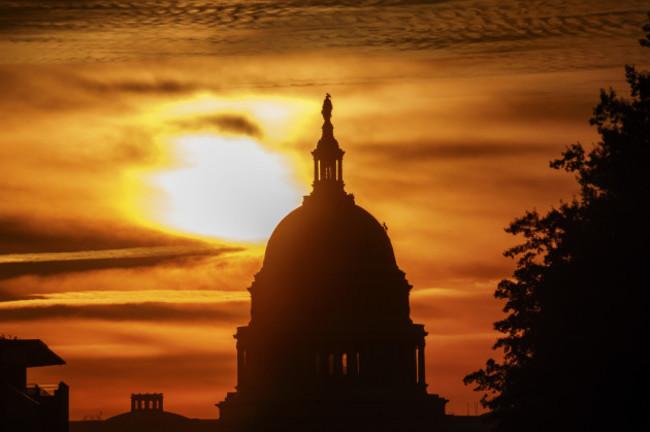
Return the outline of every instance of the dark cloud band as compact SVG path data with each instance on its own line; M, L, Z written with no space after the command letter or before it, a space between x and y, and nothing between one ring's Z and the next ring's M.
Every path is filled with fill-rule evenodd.
M201 321L230 323L235 322L243 322L247 319L249 303L241 301L233 301L214 304L200 304L184 303L180 305L154 302L99 305L73 305L29 306L18 308L0 308L0 322L32 321L50 319L89 319L111 321Z
M241 115L229 114L214 114L210 115L196 116L185 120L183 119L172 122L173 125L183 129L197 130L198 129L216 129L221 132L246 135L257 138L261 137L263 133L259 125L247 118Z
M179 252L175 254L171 253L165 255L133 257L65 260L14 262L0 262L0 280L29 275L45 276L66 273L119 268L150 267L165 264L179 264L191 258L210 256L216 256L228 252L236 251L236 249L224 248L222 249L198 249L194 251Z

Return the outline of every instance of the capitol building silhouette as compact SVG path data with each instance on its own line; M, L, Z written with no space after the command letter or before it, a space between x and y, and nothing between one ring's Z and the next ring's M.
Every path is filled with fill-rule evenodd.
M301 206L287 215L275 229L268 242L262 267L249 289L251 296L251 318L248 325L237 329L237 387L219 405L221 424L234 430L294 430L298 431L337 430L408 430L434 424L444 416L447 400L435 394L428 394L425 376L425 332L423 324L414 324L410 318L409 293L412 288L397 265L386 227L355 203L354 195L345 192L343 177L343 152L333 134L331 99L329 93L324 101L322 135L313 154L314 176L313 189Z

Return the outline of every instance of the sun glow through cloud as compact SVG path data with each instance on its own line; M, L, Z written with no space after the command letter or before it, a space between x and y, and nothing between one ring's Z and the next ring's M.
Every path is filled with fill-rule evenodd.
M151 175L151 182L165 192L165 207L161 213L155 216L159 223L183 232L220 238L228 240L257 241L267 238L282 217L299 204L300 191L291 179L291 170L287 162L281 155L267 150L259 143L249 137L227 137L210 134L183 136L175 140L175 147L181 152L185 164L176 169Z
M123 172L130 187L125 189L121 206L129 218L144 226L158 230L236 242L260 243L267 239L281 218L300 204L301 196L307 192L309 167L304 159L303 150L295 145L306 131L313 131L312 122L319 119L313 113L318 112L317 103L311 100L287 97L255 96L217 96L207 93L199 93L189 98L170 101L149 108L140 115L136 122L146 125L152 144L158 147L158 159L153 163Z

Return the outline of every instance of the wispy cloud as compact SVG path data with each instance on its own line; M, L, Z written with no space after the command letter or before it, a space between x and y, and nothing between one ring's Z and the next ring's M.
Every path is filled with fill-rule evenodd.
M0 302L0 320L4 322L58 318L94 319L114 321L156 321L165 320L188 321L222 321L227 322L240 321L246 318L248 311L249 292L243 291L186 290L136 290L132 291L104 291L55 293L32 296L34 298Z
M170 122L175 126L187 130L215 129L221 132L226 133L247 135L253 137L258 138L262 137L263 133L261 127L253 121L242 115L232 114L215 114L209 115L194 116L188 119L180 119Z
M36 253L10 254L0 255L0 264L7 263L66 261L93 260L126 258L163 257L190 255L208 253L213 254L217 252L223 252L223 248L205 246L200 248L189 246L185 247L167 246L160 246L162 247L116 249L67 252Z
M506 156L543 155L548 153L549 144L532 144L528 142L516 143L497 142L449 143L432 141L428 142L371 144L363 147L364 157L386 158L392 160L396 163L424 162L434 160L501 158Z
M0 309L13 309L27 306L80 305L115 304L156 302L161 303L217 303L248 300L250 295L247 291L194 290L134 290L132 291L103 291L81 292L68 292L39 295L35 299L4 302L0 303Z
M4 50L8 61L31 55L42 60L103 60L121 58L150 58L162 55L218 55L316 51L326 49L353 49L357 52L437 52L446 57L452 51L457 56L495 55L533 49L566 51L566 41L583 39L607 41L636 34L647 9L647 2L636 0L613 2L607 0L560 2L534 0L523 3L513 0L495 2L490 0L410 1L383 0L354 2L341 0L252 2L237 0L216 3L204 0L155 2L109 1L68 2L59 0L11 2L0 5L0 29L9 43L18 46L60 47L64 42L68 50ZM110 32L113 38L102 37Z
M198 246L170 246L150 247L64 252L9 254L0 255L0 280L25 275L48 275L62 273L86 271L102 269L154 266L164 262L175 261L195 257L216 256L231 252L241 251L243 248L222 246L200 245Z

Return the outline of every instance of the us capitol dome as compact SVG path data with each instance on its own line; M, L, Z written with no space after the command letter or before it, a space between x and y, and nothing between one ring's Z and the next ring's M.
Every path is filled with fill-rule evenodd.
M323 119L322 134L313 153L314 173L313 189L301 206L290 213L278 224L268 242L262 267L249 289L251 296L251 318L248 325L237 329L237 392L232 392L219 404L221 424L234 430L285 430L289 431L350 430L413 430L432 425L445 416L446 399L426 392L424 347L426 333L422 324L414 324L410 318L409 293L412 287L398 267L387 231L371 214L356 204L353 195L345 192L343 178L343 151L333 134L331 98L327 95L322 108Z

